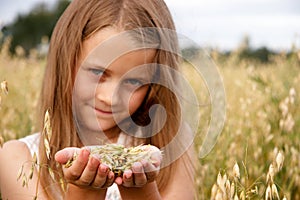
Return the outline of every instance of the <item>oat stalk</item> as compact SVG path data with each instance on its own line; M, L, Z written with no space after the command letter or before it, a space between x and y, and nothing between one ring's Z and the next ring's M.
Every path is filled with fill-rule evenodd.
M0 135L0 148L2 148L4 143L4 137L3 139L2 135Z
M2 81L1 84L1 88L2 94L3 92L6 96L8 93L8 85L7 81Z
M0 92L0 107L1 109L2 100L1 93L5 94L6 96L8 93L8 85L7 81L3 81L0 83L1 91L3 92ZM2 148L4 143L4 139L0 133L0 148Z
M50 142L52 135L52 129L50 121L50 117L49 110L47 110L44 117L44 126L43 131L44 145L46 153L48 159L49 161L51 157Z
M150 159L152 158L151 157L155 151L151 151L151 145L140 145L135 147L131 147L127 148L122 145L118 144L105 144L107 145L99 146L93 146L89 147L91 151L90 156L93 156L101 160L100 161L100 162L108 166L112 172L113 171L117 176L121 176L125 170L130 169L134 163L143 160L150 161L148 162L154 163L155 161ZM70 167L74 161L74 159L75 161L77 156L76 154L66 163L65 167Z

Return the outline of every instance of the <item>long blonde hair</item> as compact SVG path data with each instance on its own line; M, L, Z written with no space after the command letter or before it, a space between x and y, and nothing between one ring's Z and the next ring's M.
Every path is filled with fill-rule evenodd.
M52 137L50 141L51 155L52 159L48 160L46 156L43 139L41 137L40 150L40 161L43 166L48 165L56 174L57 183L62 171L61 166L57 166L53 158L57 151L66 147L73 146L81 147L82 144L76 130L73 117L72 108L72 94L76 73L76 67L79 63L78 59L82 49L82 42L103 28L110 26L117 27L125 31L145 27L153 27L176 30L171 15L166 5L163 0L73 0L59 20L52 35L43 85L42 87L40 116L43 116L46 111L50 109L52 130ZM168 119L162 130L157 134L149 139L149 143L160 148L166 146L172 139L177 132L180 125L180 116L179 105L174 94L165 87L153 84L143 104L143 108L148 107L154 104L160 104L165 107ZM41 168L41 173L42 177L41 182L47 196L54 199L55 195L62 196L63 192L59 185L54 183L50 176L47 168ZM174 176L177 164L176 161L161 170L157 180L159 190L164 190L170 177ZM156 62L160 64L164 64L177 69L178 65L178 57L173 53L161 50L157 50ZM178 51L177 39L168 41L174 51ZM41 121L41 130L44 125ZM143 112L140 108L137 112ZM162 77L166 79L173 77Z

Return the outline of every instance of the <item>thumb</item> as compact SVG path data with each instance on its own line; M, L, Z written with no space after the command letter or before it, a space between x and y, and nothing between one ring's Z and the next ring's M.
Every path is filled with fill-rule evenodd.
M73 155L79 153L79 150L81 149L74 147L68 147L66 148L65 148L59 151L55 154L55 161L56 161L61 164L66 164L66 163L75 156Z

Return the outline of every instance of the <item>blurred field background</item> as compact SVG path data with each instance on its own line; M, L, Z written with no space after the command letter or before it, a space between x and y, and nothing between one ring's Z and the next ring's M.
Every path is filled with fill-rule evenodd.
M223 79L226 93L226 121L222 132L212 152L204 158L198 160L199 167L197 171L196 181L199 199L288 199L295 200L300 199L300 103L300 50L291 44L291 49L287 51L273 52L266 48L252 49L249 45L248 38L244 39L239 47L229 52L224 52L209 48L208 52L218 68ZM37 118L36 113L42 79L46 62L46 58L39 47L31 48L15 43L12 38L6 37L2 34L0 52L0 82L7 81L8 85L8 94L0 90L0 138L4 141L19 138L37 131L35 124ZM196 89L203 88L203 81L191 77L191 82ZM198 52L193 48L183 49L184 54L194 54ZM196 136L195 147L198 151L202 142ZM47 37L39 37L40 44L47 44ZM205 108L204 113L209 113L209 109ZM203 127L199 127L199 132L203 131Z

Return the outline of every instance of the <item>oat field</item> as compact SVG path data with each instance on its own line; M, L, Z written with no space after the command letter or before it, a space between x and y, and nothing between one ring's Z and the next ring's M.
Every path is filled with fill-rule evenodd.
M221 73L224 82L226 94L226 121L222 132L212 152L207 156L198 160L196 182L198 190L197 192L199 199L288 199L295 200L300 199L300 96L300 54L295 53L289 56L285 53L273 56L270 62L265 64L259 62L238 60L236 53L231 55L225 59L221 59L218 53L214 53L212 56ZM12 57L8 53L8 43L2 47L0 54L0 82L7 81L8 93L0 90L1 101L0 106L0 132L1 140L5 141L22 137L36 131L35 121L40 88L46 60L38 58L36 52L32 51L29 57L25 58L22 49L17 50L18 55ZM201 148L196 140L196 149ZM194 80L195 88L198 82Z

